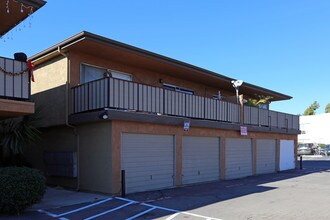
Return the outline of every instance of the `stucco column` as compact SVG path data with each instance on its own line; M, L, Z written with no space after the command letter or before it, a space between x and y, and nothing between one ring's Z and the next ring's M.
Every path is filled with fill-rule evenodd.
M251 139L252 149L252 174L255 175L256 175L257 157L257 143L255 138L253 138Z
M276 170L277 172L280 171L280 139L276 139Z
M297 152L298 148L297 150L298 146L298 141L296 137L294 140L294 151L295 163L295 167L297 170L299 166L298 163L297 156L298 158Z
M177 131L175 137L175 153L176 151L175 162L176 169L175 176L175 182L176 186L181 186L182 184L182 144L183 134L182 127L178 126Z
M120 154L121 144L121 130L119 125L115 122L112 123L111 147L112 154L111 161L112 168L111 179L112 184L111 185L111 192L114 194L118 195L121 191L121 172L120 165L121 163L120 158L121 152Z
M223 180L225 180L226 172L226 138L222 137L220 139L220 178Z

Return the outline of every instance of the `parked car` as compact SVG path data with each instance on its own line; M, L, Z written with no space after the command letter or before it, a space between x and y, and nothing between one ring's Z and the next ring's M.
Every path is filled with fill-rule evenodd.
M305 143L303 144L299 144L298 147L297 152L298 150L297 154L300 155L314 155L316 151L314 150L317 149L317 145L316 147L313 143Z
M327 156L330 155L330 145L325 145L324 147L320 149L320 154L323 155Z

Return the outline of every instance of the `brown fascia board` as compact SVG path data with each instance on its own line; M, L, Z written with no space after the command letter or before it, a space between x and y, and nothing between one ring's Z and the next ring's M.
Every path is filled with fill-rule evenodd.
M16 0L19 2L23 3L24 5L28 5L33 7L34 8L38 9L47 3L45 2L47 1L39 0Z
M180 61L158 54L139 48L126 44L107 38L94 34L89 32L83 31L37 54L31 57L30 59L35 62L41 61L41 59L45 58L51 54L56 53L59 49L64 51L68 50L70 46L74 44L83 40L89 40L106 46L110 46L116 48L130 52L133 52L143 56L173 65L186 68L212 78L219 79L228 83L231 84L231 81L236 79L234 79L202 68ZM280 93L261 87L248 83L244 82L240 89L244 89L244 88L256 91L256 93L267 94L274 97L274 100L287 100L293 97Z

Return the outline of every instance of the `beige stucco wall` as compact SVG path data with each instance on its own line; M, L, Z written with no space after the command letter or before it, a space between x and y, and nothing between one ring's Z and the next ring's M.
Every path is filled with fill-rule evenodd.
M96 192L111 193L112 190L111 185L112 166L111 161L112 156L111 149L111 122L102 122L100 123L95 123L83 125L78 127L79 140L80 144L79 151L79 156L80 184L79 188L83 190L95 191Z
M220 88L211 87L203 84L194 82L187 79L178 78L167 75L156 70L150 70L146 64L145 68L137 67L124 62L125 60L121 63L112 61L111 57L107 58L103 57L98 57L77 51L71 51L70 54L71 84L72 86L76 85L80 83L80 66L82 63L97 66L102 68L115 70L127 73L133 75L133 81L139 83L145 84L157 87L163 87L161 83L160 84L160 79L164 81L164 83L171 84L195 91L195 95L204 96L211 98L212 96L217 94L220 89L223 96L235 96L235 90L229 91L224 90Z
M36 107L41 109L42 122L41 126L44 127L65 124L66 116L66 86L67 78L68 60L64 56L60 56L51 60L36 67L36 70L34 71L35 81L31 85L31 91L32 99L36 102Z
M248 132L248 136L241 136L239 131L235 131L207 128L191 127L188 132L183 132L183 126L166 125L146 123L119 121L106 121L84 124L76 127L76 131L66 126L58 126L46 129L42 129L42 139L32 147L26 149L26 155L29 162L35 167L45 171L43 156L43 151L71 151L78 152L79 160L79 179L75 178L48 177L48 183L52 185L56 185L84 190L114 194L120 194L121 190L121 139L122 133L159 134L175 135L175 146L176 186L182 185L182 140L184 136L220 137L220 146L221 156L219 165L221 169L221 179L224 179L225 173L226 138L237 138L250 139L255 144L256 139L271 139L277 141L277 153L276 158L278 170L279 156L279 148L278 144L280 140L294 140L297 144L297 135L292 135L271 133L253 132ZM256 165L254 161L253 166L253 174L255 174ZM256 152L254 147L253 160L256 160Z

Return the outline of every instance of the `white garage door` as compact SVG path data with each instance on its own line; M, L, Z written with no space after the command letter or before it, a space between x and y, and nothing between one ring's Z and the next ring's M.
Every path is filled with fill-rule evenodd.
M274 173L276 170L276 141L274 140L256 140L256 174Z
M252 174L252 144L250 139L245 139L227 138L226 141L226 162L225 160L226 168L226 173L225 175L226 179L231 179L240 178L253 175Z
M286 170L293 169L295 168L295 164L294 147L294 141L292 140L280 140L280 171Z
M129 193L172 187L174 186L174 136L170 135L160 135L138 134L132 134L124 133L122 136L121 163L121 167L126 173L126 192Z
M213 137L183 137L182 152L182 158L183 162L182 173L183 175L182 180L183 184L187 184L219 180L220 176L220 147L219 138Z

